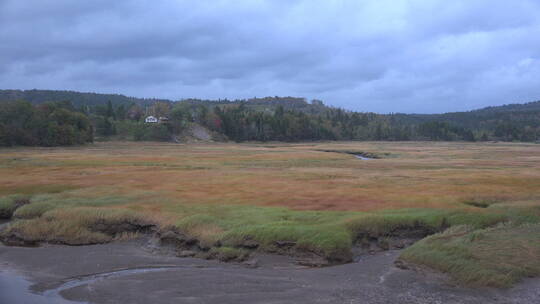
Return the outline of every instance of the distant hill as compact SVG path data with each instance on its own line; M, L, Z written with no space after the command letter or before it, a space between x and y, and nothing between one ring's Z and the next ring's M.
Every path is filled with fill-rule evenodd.
M69 101L77 108L84 106L105 106L110 101L115 106L135 104L141 106L150 106L156 102L174 103L172 100L150 98L150 99L131 97L119 94L107 94L70 91L52 90L35 90L0 90L0 102L22 100L27 101L33 104L39 104L52 101ZM243 103L248 107L258 110L267 110L282 105L285 109L306 112L318 112L326 108L319 100L312 104L308 103L305 98L293 97L276 97L269 97L231 100L225 99L216 100L194 99L186 99L179 101L195 105L220 106L233 105Z
M492 129L502 122L509 122L525 124L531 127L540 127L540 101L536 101L522 104L511 104L499 106L493 106L465 112L452 112L440 114L395 114L395 118L404 123L411 123L416 124L431 121L439 121L451 123L465 128L484 129Z
M169 102L171 101L160 99L149 99L130 97L118 94L83 93L72 91L48 90L0 90L0 102L5 101L9 101L24 100L36 104L52 101L69 101L76 107L89 105L88 106L106 105L110 101L116 105L122 105L137 104L142 106L146 105L150 105L157 101L164 101Z
M536 101L534 102L530 102L522 104L510 104L499 106L495 106L487 107L480 109L472 111L470 112L484 112L486 113L491 112L495 112L528 111L540 111L540 101Z
M56 90L0 90L0 102L5 101L25 100L33 104L38 104L50 101L70 101L76 108L85 105L94 106L98 105L105 106L110 100L115 106L124 105L135 104L143 106L149 106L159 101L162 102L173 103L174 101L166 99L148 98L141 98L131 97L119 94L109 94ZM330 107L324 105L321 101L316 100L309 104L305 98L295 97L276 97L269 97L231 100L225 99L213 100L199 99L185 99L179 101L188 103L209 106L224 105L233 105L243 103L248 107L261 110L274 108L278 106L282 106L286 109L303 111L304 112L323 112ZM522 104L511 104L499 106L492 106L465 112L451 112L439 114L388 114L395 117L401 117L404 121L415 122L422 122L432 120L458 121L462 118L479 117L487 117L499 113L522 112L540 112L540 101L535 101Z

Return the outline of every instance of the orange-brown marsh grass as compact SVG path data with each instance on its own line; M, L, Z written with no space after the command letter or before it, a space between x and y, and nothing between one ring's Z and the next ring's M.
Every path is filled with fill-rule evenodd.
M378 143L363 143L272 144L213 144L185 145L157 143L125 143L119 142L72 148L21 148L0 150L0 194L57 192L70 189L113 186L118 196L136 191L151 191L173 203L203 204L207 203L282 206L300 210L332 210L365 211L402 208L447 208L462 207L462 202L472 198L497 198L502 201L512 201L536 199L540 197L540 145L526 144L485 144L420 142ZM390 154L389 158L365 161L359 160L352 155L317 151L323 149L364 151Z

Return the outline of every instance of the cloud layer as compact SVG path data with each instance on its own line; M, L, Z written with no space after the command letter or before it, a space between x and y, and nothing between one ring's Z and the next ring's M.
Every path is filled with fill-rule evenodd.
M454 1L434 0L333 0L232 0L194 1L172 0L159 1L141 0L126 1L16 0L0 0L0 88L38 88L120 93L135 96L177 99L189 97L210 98L245 98L257 96L291 95L322 99L328 104L360 111L426 113L465 110L491 105L540 100L540 3L535 0L458 0Z

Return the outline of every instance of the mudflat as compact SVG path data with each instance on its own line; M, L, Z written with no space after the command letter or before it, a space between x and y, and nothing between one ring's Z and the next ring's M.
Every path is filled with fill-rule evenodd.
M1 288L0 303L77 303L245 303L457 303L536 303L540 297L540 279L528 279L510 289L468 289L451 285L445 277L429 271L416 271L399 269L393 264L400 251L387 251L356 258L354 263L322 268L308 268L295 265L292 259L283 256L259 255L244 263L228 263L192 258L182 258L149 252L144 239L98 245L84 246L58 246L46 245L38 248L8 247L0 245L0 277L9 277L15 282L25 277L30 283L29 297L25 294L14 295L9 292L21 292L14 288ZM33 302L24 301L33 298Z

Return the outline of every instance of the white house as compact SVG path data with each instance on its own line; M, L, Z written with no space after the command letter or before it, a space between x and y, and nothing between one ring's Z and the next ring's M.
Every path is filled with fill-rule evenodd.
M157 123L158 121L159 120L155 117L153 116L149 116L145 118L145 122L148 123Z

